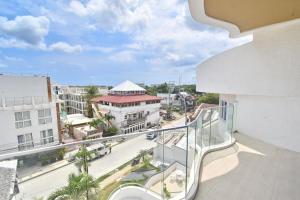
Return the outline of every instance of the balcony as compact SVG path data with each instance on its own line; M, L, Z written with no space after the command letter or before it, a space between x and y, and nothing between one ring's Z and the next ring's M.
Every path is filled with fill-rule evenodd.
M128 119L122 122L121 123L121 127L123 128L133 125L143 123L145 123L146 117L138 117L140 118L132 119Z
M49 101L48 97L40 96L36 96L32 97L0 97L0 108L6 108L18 106L31 106L36 105L45 104L49 103Z
M235 141L232 136L233 118L233 108L227 105L227 121L223 120L220 114L224 108L216 107L202 110L194 121L186 125L174 128L155 130L156 138L148 140L146 135L154 131L149 131L89 140L40 148L0 155L0 160L16 159L19 161L18 172L20 193L16 195L16 199L29 199L40 198L57 200L62 196L67 196L74 200L82 198L107 200L136 199L190 199L194 197L198 188L199 176L203 156L209 152L231 146ZM87 146L90 155L84 159L76 155L81 147ZM76 181L78 181L79 190L69 192ZM82 166L82 161L88 162L87 168ZM86 185L80 186L81 180L86 180Z

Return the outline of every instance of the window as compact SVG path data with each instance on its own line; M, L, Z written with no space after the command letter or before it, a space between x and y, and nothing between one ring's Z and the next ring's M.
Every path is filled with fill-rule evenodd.
M41 144L44 145L49 143L53 143L54 142L53 131L52 129L50 129L46 130L40 131Z
M224 120L226 120L226 116L227 112L226 114L227 110L227 102L222 100L221 103L221 118Z
M47 124L52 122L51 113L51 109L40 109L42 110L38 110L38 118L39 124Z
M15 112L15 126L17 129L25 127L27 127L31 126L30 113L30 111L24 111L22 112Z
M28 133L23 135L19 135L17 136L18 142L18 148L19 150L23 150L30 149L34 147L32 135L32 133Z

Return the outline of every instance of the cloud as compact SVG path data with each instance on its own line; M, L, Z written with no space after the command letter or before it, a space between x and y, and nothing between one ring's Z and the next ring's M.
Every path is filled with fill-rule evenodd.
M69 3L68 11L82 18L88 18L90 25L93 29L99 28L107 32L124 32L129 34L132 43L122 47L122 52L117 53L108 58L112 60L119 59L129 61L139 57L142 59L144 55L146 61L151 64L155 63L156 65L174 67L182 67L194 65L220 52L251 40L251 38L234 39L230 39L226 31L195 22L190 15L189 9L186 1L172 0L163 1L155 0L140 1L138 0L114 0L106 1L90 0L83 2L74 0Z
M135 54L133 51L129 51L125 50L126 51L121 51L113 54L108 58L113 61L122 63L123 62L131 62L136 60L135 58Z
M7 37L11 37L11 39L14 39L19 40L33 46L37 46L42 44L44 40L44 37L48 34L49 28L49 19L43 16L38 17L30 16L18 16L13 20L9 20L5 17L0 17L0 34L1 34Z
M71 45L65 42L56 42L58 43L51 44L48 49L52 51L60 51L68 53L81 52L82 50L82 49L81 45Z
M93 24L92 26L93 28L97 27L105 30L115 32L115 31L128 32L134 32L143 28L151 18L151 10L147 3L143 3L138 0L112 0L108 1L90 0L85 3L85 4L77 0L72 0L69 4L68 11L82 17L85 16L89 17Z

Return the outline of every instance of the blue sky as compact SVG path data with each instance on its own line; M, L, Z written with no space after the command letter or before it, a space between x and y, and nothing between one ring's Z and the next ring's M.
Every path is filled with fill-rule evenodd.
M169 81L178 81L180 73L184 83L196 83L195 71L197 64L214 55L225 50L249 41L251 37L230 39L226 31L194 22L189 13L187 0L85 0L81 1L53 0L11 0L13 1L0 1L0 72L4 73L25 74L48 74L55 82L63 84L85 85L90 84L114 85L126 79L138 82L143 82L147 84Z

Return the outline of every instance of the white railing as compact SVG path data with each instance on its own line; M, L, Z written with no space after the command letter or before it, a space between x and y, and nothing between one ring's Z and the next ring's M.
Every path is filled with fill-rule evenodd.
M36 148L30 150L0 155L0 160L19 158L42 154L46 154L58 149L71 149L83 145L102 143L108 143L120 141L130 144L127 148L134 148L137 152L148 149L150 144L153 149L152 154L150 154L152 164L161 169L160 176L154 175L155 179L161 177L159 181L161 183L159 186L151 185L151 181L146 184L147 188L143 185L138 187L134 186L130 186L130 197L140 199L141 196L134 195L141 195L143 191L147 193L147 197L151 197L151 199L167 199L166 195L168 188L172 194L169 200L189 199L193 199L199 185L200 170L203 158L208 152L220 149L231 145L236 141L232 138L233 116L233 105L226 106L228 116L226 121L222 119L220 114L222 111L221 107L215 107L202 110L194 121L183 126L172 128L147 131L143 132L139 132L123 135L118 135L110 137L87 140L52 146ZM167 166L175 162L180 162L183 167L180 169L183 174L184 187L179 191L172 191L169 185L170 178ZM113 189L114 193L109 200L119 200L123 199L122 192L126 191L127 186L122 185L122 187ZM150 141L146 139L146 135L153 132L157 133L156 141ZM139 143L143 143L139 149L129 142L139 137ZM177 141L178 133L183 134L179 141ZM133 154L131 159L136 159L137 154ZM176 143L166 141L167 138L170 141L176 140ZM34 191L23 191L23 193L30 193ZM45 184L46 189L53 190ZM112 153L118 151L113 148ZM43 182L38 187L42 187ZM108 169L113 166L107 166ZM115 159L112 155L110 158ZM177 151L180 147L181 151ZM120 166L114 166L117 168ZM115 181L121 181L119 179ZM156 189L158 191L152 191Z
M48 97L42 96L33 96L29 97L0 97L0 107L8 107L21 106L34 105L38 105L42 104L49 103L49 101Z

